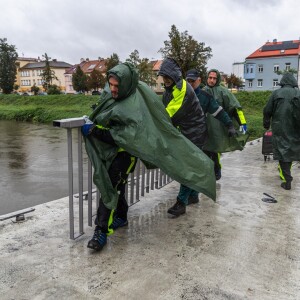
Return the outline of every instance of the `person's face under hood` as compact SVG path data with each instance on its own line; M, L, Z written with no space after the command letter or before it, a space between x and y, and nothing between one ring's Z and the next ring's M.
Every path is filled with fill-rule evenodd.
M207 85L212 88L212 87L220 85L221 80L221 76L217 69L212 69L210 70L209 71L207 77Z
M124 63L119 65L118 65L113 68L107 72L108 81L112 96L114 99L119 100L126 98L135 92L138 82L138 75L136 70L131 63Z

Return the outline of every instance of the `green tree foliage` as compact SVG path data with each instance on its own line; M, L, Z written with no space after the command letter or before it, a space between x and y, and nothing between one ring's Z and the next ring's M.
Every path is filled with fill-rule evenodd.
M278 75L283 75L287 73L297 74L299 72L295 69L293 68L288 69L290 70L279 70L274 72Z
M105 77L104 77L100 71L94 69L87 78L87 85L89 90L97 90L100 88L104 88L106 81Z
M37 95L40 89L38 86L37 87L35 83L32 87L31 85L31 92L35 93L33 94L36 95Z
M242 80L239 77L235 76L232 72L230 76L226 76L225 79L226 82L228 86L228 88L233 88L237 87L237 88L242 86L243 84Z
M61 93L61 88L58 86L54 84L50 85L49 84L48 90L48 94L51 95L57 95Z
M115 53L114 53L106 60L105 67L106 65L106 70L108 71L114 67L115 66L119 64L120 62L119 56Z
M156 79L155 81L156 74L154 74L151 62L146 58L141 58L140 59L138 50L134 50L130 55L128 59L126 59L126 62L130 62L131 63L137 68L139 75L139 80L140 80L146 83L151 86L155 85L156 83Z
M53 80L58 80L58 79L55 74L54 70L52 70L50 66L50 62L51 58L49 57L48 56L46 52L43 56L45 63L45 67L41 75L43 83L43 88L47 91L52 84Z
M14 45L9 45L6 38L2 39L0 39L0 89L2 89L3 93L7 94L11 93L14 89L14 84L16 77L17 68L16 67L16 62L18 55L16 51L16 49Z
M205 46L205 42L198 42L186 31L180 33L174 24L172 25L169 34L170 40L164 42L165 46L158 51L162 54L163 58L170 57L176 60L182 70L184 77L188 69L195 68L200 72L202 80L205 78L207 70L206 65L209 59L212 57L211 53L212 49L208 46Z
M87 84L88 79L87 76L82 70L79 65L76 68L76 70L72 77L72 84L75 91L80 92L84 92L89 90Z

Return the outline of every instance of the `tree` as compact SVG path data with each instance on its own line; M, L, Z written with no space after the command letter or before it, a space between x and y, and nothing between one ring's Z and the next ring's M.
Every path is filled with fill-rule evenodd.
M58 79L55 75L54 69L53 71L50 66L50 62L51 58L49 57L48 56L46 52L43 56L45 60L45 68L42 73L41 75L43 83L43 87L47 92L48 90L48 89L52 84L53 80L58 80Z
M106 68L107 71L111 69L115 66L119 64L120 62L119 56L115 53L114 53L110 56L111 57L107 59L105 64Z
M50 95L54 95L62 93L61 92L61 88L58 86L54 84L48 86L48 91L46 92Z
M228 86L228 88L241 87L243 84L242 80L238 77L232 73L230 74L232 75L225 77L225 80Z
M89 77L88 75L87 81L87 85L90 91L91 90L97 90L100 88L104 88L106 80L105 79L105 78L100 71L94 69L91 73Z
M212 57L211 53L212 49L208 46L205 46L205 42L198 42L186 31L180 33L174 24L172 25L169 34L170 41L164 41L164 48L161 48L158 52L162 53L163 58L170 57L176 60L182 70L184 77L188 69L196 68L200 72L202 80L205 78L207 70L206 65L209 59Z
M152 65L148 58L141 58L140 59L138 50L134 50L130 55L128 59L126 59L126 62L130 62L131 63L137 68L139 75L139 80L140 80L146 83L151 86L152 86L156 83L153 71L152 69Z
M291 68L287 70L283 70L273 71L278 75L283 75L287 73L297 74L299 72L296 70L297 69Z
M6 38L2 39L0 39L0 89L2 89L3 93L7 94L11 93L14 89L14 84L16 77L17 69L16 65L16 61L18 56L16 49L14 45L9 45Z
M31 86L31 92L35 93L33 94L36 95L37 95L40 89L38 86L36 86L35 82L33 86Z
M83 92L88 91L87 80L87 76L82 70L79 65L76 68L76 70L72 77L72 84L75 91L79 92Z

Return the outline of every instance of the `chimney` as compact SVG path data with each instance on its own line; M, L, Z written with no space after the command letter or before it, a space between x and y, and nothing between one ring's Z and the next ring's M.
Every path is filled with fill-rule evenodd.
M89 58L86 58L86 61L89 62Z
M277 39L273 39L273 43L277 43Z
M81 57L80 62L84 62L84 58L82 58Z

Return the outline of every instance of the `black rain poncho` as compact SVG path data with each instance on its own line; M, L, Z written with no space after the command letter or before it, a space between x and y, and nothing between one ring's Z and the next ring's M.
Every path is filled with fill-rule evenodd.
M91 135L85 138L87 154L91 160L94 170L93 181L100 191L105 206L110 209L115 209L118 197L117 190L112 187L107 171L119 148L123 148L131 154L160 168L175 180L215 200L216 196L216 186L212 161L196 146L174 128L162 103L156 94L144 82L139 82L137 73L131 64L125 63L115 67L108 72L108 76L112 74L119 79L119 94L118 99L113 99L107 85L101 96L99 104L90 117L94 123L108 128L117 146L113 146L100 141Z
M273 156L275 160L280 160L284 162L300 161L300 94L299 89L294 88L298 86L295 78L291 72L283 75L280 84L281 88L273 92L268 101L268 102L263 111L264 117L264 124L271 122L271 126L273 134L272 144L273 142Z

